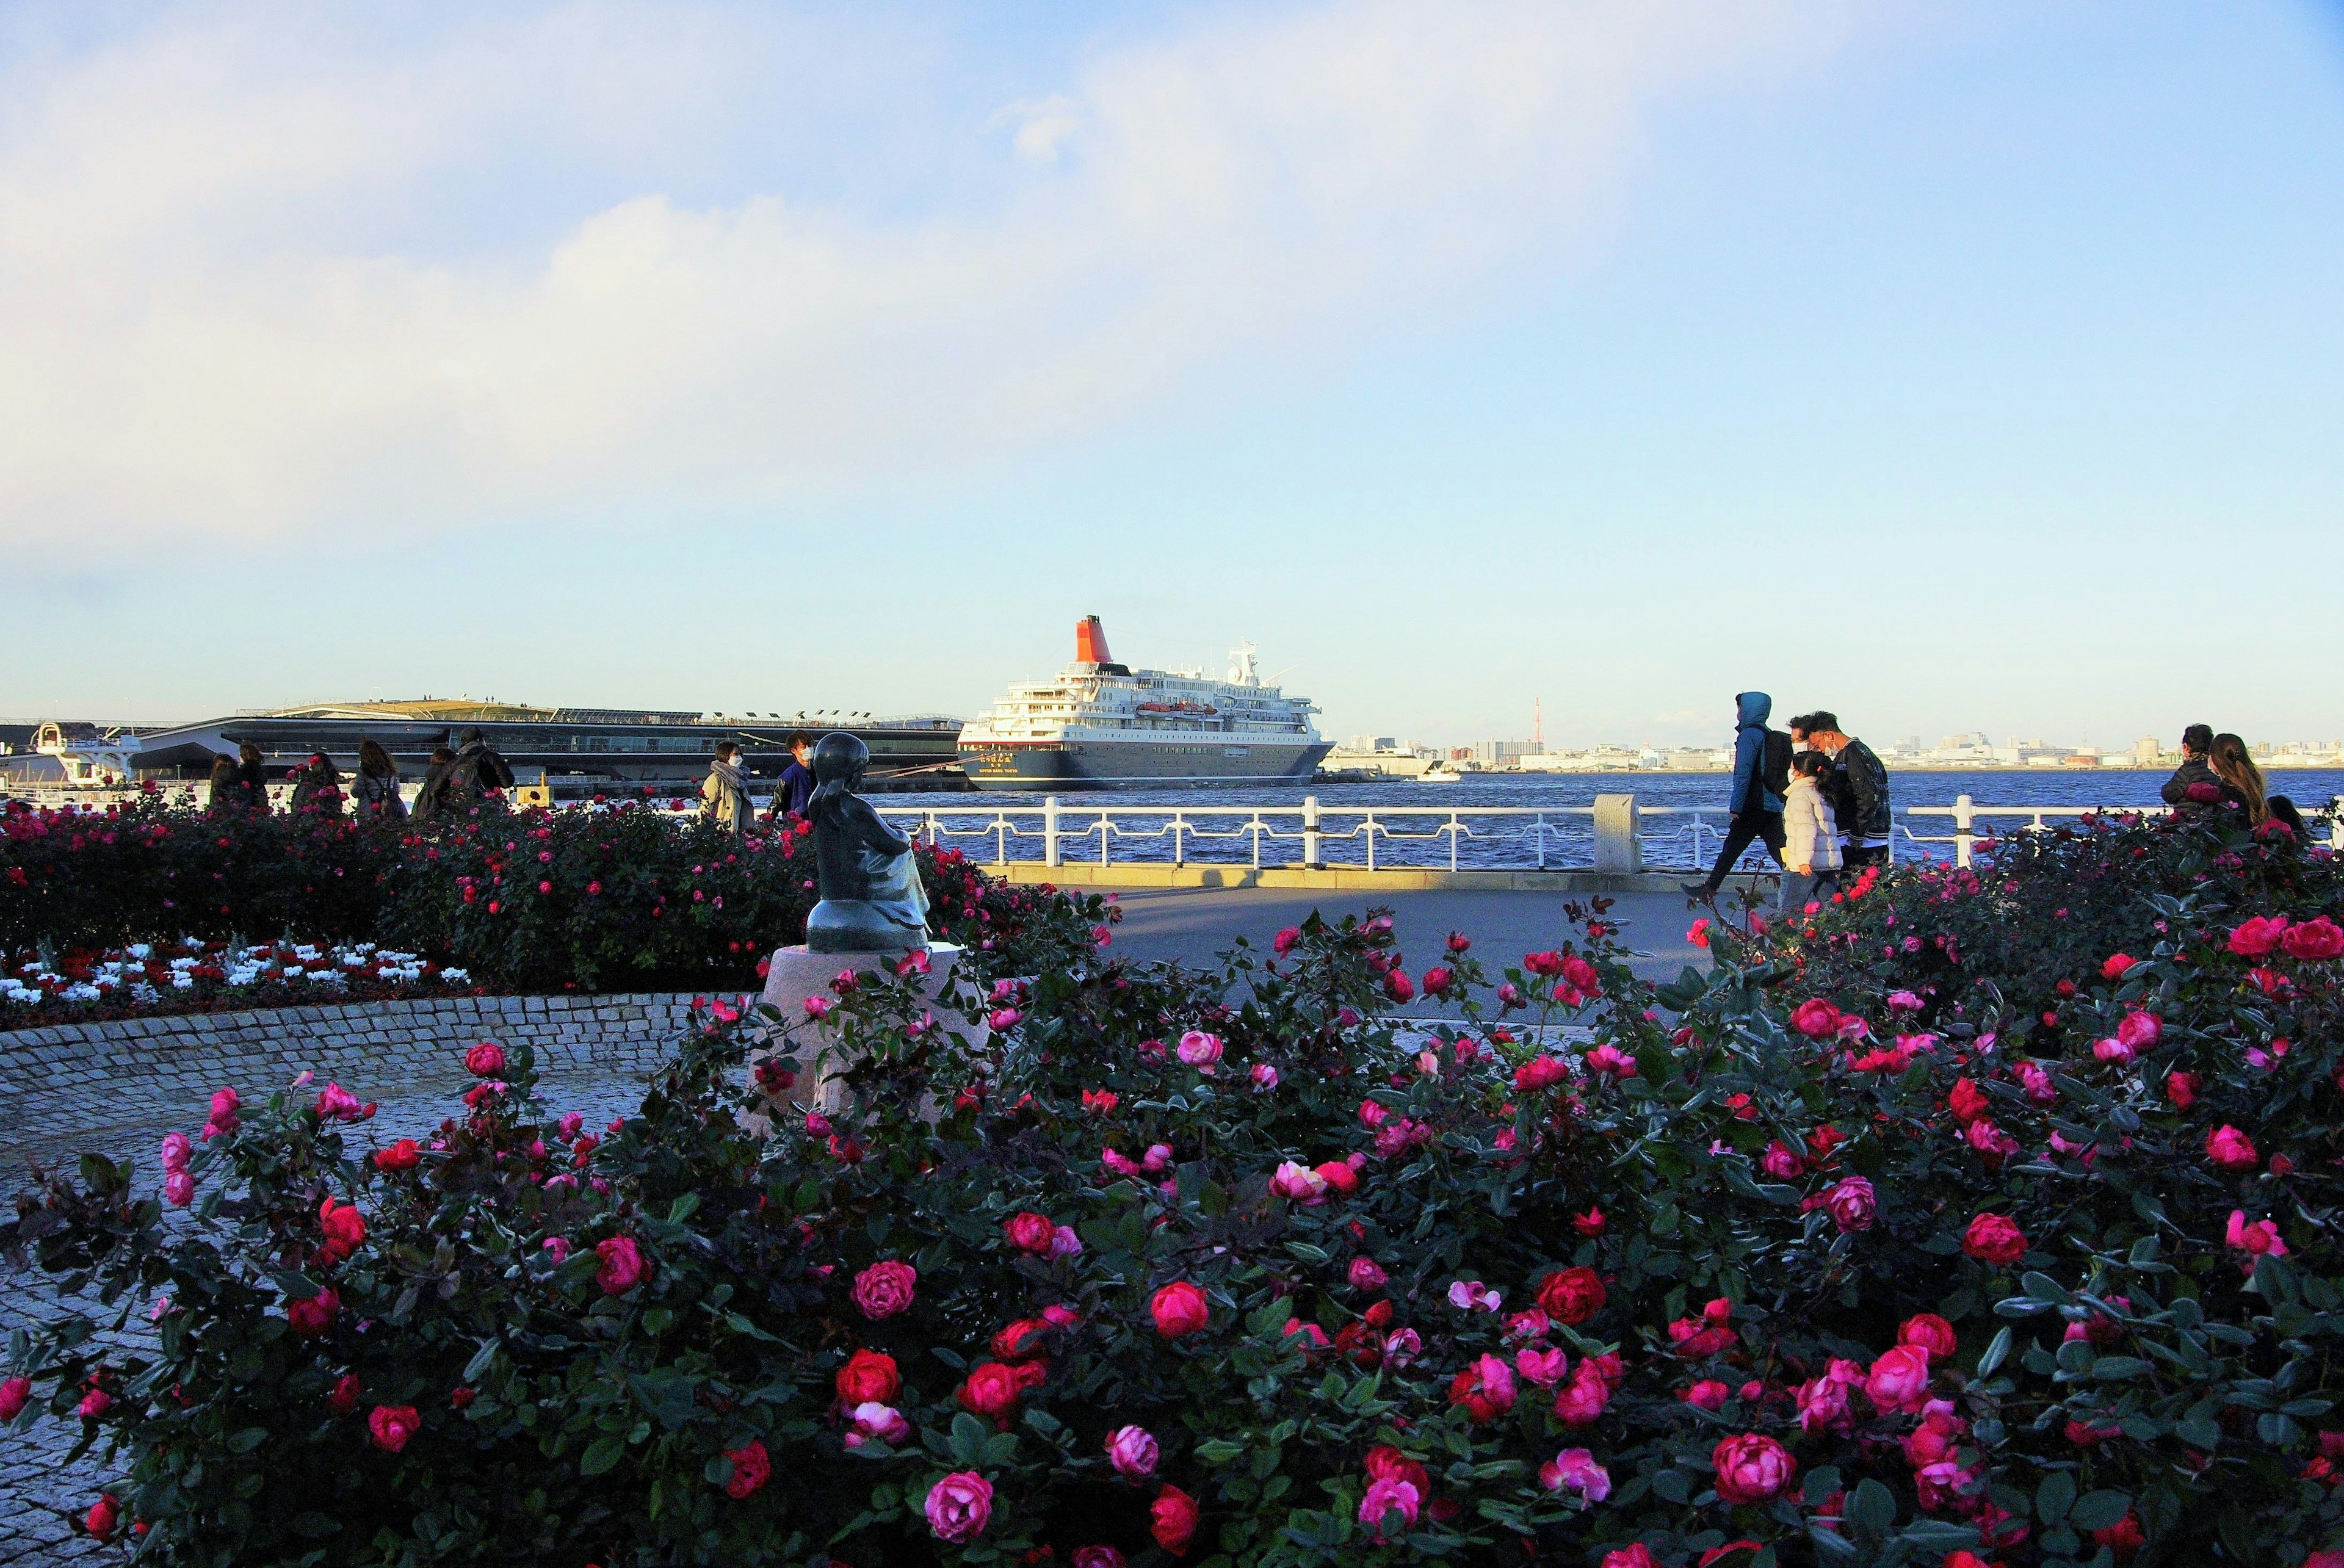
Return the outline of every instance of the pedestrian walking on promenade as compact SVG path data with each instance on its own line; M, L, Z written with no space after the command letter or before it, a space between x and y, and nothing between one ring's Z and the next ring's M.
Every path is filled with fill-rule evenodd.
M211 773L207 814L215 817L242 814L248 810L236 759L225 753L215 757Z
M417 823L428 823L444 814L447 805L449 774L456 761L456 753L442 745L434 751L428 762L410 815L410 820Z
M2214 735L2209 725L2200 723L2188 724L2184 731L2181 742L2182 762L2161 788L2161 797L2167 805L2178 806L2191 803L2190 787L2195 784L2208 784L2218 790L2221 783L2208 764L2208 756L2213 746Z
M745 831L754 818L744 779L738 765L740 749L736 743L726 741L717 744L712 767L702 785L702 816L737 835Z
M2239 735L2224 732L2214 736L2208 754L2208 763L2222 789L2222 802L2242 807L2251 825L2258 826L2269 817L2264 778Z
M369 736L360 743L359 767L354 786L359 814L402 818L409 814L401 796L401 779L399 768L388 751L376 740Z
M1837 888L1839 872L1844 863L1834 806L1823 785L1833 768L1832 759L1820 747L1795 754L1784 797L1783 859L1786 869L1782 902L1784 912L1797 914L1810 902L1829 897Z
M793 760L783 769L777 781L765 819L770 824L777 822L786 814L804 818L817 783L811 767L814 743L810 734L802 730L792 732L786 742Z
M1863 742L1844 733L1835 713L1821 710L1791 720L1789 728L1793 741L1821 750L1833 764L1820 784L1845 838L1845 866L1884 866L1889 860L1893 822L1887 771L1879 757Z
M295 773L289 809L297 813L312 809L339 814L344 796L340 788L341 775L325 753L313 754L304 767Z
M248 741L240 744L237 777L246 810L265 814L269 810L266 770L260 747L254 742Z
M477 726L465 728L459 736L459 746L443 786L443 809L452 812L512 789L515 778L507 761L490 745L482 732Z
M1793 749L1789 734L1765 727L1773 702L1768 693L1752 692L1738 694L1734 772L1729 803L1729 829L1716 862L1704 881L1682 885L1688 896L1704 902L1713 900L1727 874L1753 841L1763 841L1779 865L1783 848L1783 792L1787 789Z

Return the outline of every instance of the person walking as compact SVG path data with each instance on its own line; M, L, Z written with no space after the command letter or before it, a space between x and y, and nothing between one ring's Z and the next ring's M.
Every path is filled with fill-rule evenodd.
M340 788L341 775L327 755L321 752L313 754L303 767L296 773L289 807L295 813L312 809L339 814L343 797Z
M2214 736L2208 755L2208 765L2222 789L2222 803L2242 807L2250 825L2260 826L2269 816L2265 781L2241 737L2224 732Z
M779 775L764 820L769 824L778 823L785 814L805 818L816 783L811 765L814 744L809 733L801 730L791 733L786 743L793 759Z
M1880 758L1863 742L1844 733L1834 713L1818 711L1790 721L1792 739L1822 751L1833 763L1820 785L1845 837L1845 867L1884 866L1888 863L1894 825L1887 772Z
M255 742L248 741L239 744L237 777L246 810L258 814L267 814L269 810L266 770L260 747Z
M738 765L740 748L735 742L726 741L717 744L711 769L702 787L703 817L737 835L744 832L754 818L744 779Z
M1837 889L1839 872L1845 863L1834 806L1823 785L1834 765L1825 751L1816 748L1795 754L1784 797L1783 860L1785 866L1782 904L1785 913L1802 912L1810 902L1828 897Z
M2190 787L2196 784L2212 785L2218 791L2221 782L2215 774L2207 760L2214 743L2214 734L2208 724L2199 723L2187 725L2183 733L2181 743L2182 762L2161 788L2160 796L2167 805L2178 806L2191 803Z
M370 737L362 739L354 789L360 814L404 819L408 813L401 796L401 777L396 763L379 742Z
M245 814L249 808L246 800L236 757L221 753L215 757L210 775L207 814L216 817Z
M1789 735L1765 727L1773 706L1770 694L1752 692L1738 694L1734 772L1729 803L1729 828L1716 862L1704 881L1682 885L1686 895L1702 903L1713 901L1731 869L1752 842L1761 840L1780 865L1783 846L1783 794L1788 784L1792 747Z
M456 754L446 746L436 748L428 761L410 815L410 820L419 824L429 823L442 815L447 806L447 789L449 775L456 761Z

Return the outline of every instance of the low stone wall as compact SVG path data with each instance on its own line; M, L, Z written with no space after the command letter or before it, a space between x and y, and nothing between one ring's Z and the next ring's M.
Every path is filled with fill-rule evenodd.
M344 1084L362 1099L382 1099L461 1089L463 1048L484 1038L532 1047L541 1074L551 1086L642 1077L662 1064L687 1024L689 995L625 995L419 999L128 1019L0 1032L0 1171L19 1176L26 1158L50 1159L87 1149L148 1154L127 1138L157 1128L199 1128L213 1090L230 1085L248 1100L263 1098L305 1070Z

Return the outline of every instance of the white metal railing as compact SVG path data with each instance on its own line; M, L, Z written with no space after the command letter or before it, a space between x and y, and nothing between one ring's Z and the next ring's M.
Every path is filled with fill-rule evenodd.
M1904 828L1908 841L1918 844L1953 844L1957 865L1970 866L1976 840L1991 836L1975 831L1979 818L2026 819L2026 828L2039 831L2046 827L2046 818L2078 818L2099 815L2164 815L2174 808L2165 805L2049 806L2046 805L1977 805L1969 794L1960 794L1951 806L1919 805L1905 808L1906 816L1951 817L1955 830L1949 835L1921 835ZM2330 821L2329 842L2331 848L2344 854L2344 794L2333 798L2328 809Z
M1071 855L1103 867L1115 864L1117 841L1149 846L1122 857L1127 863L1324 866L1351 866L1370 870L1424 865L1428 847L1436 866L1445 857L1447 869L1554 869L1588 863L1576 850L1593 842L1596 807L1325 806L1313 795L1292 806L1096 806L1066 804L1049 795L1036 806L876 807L880 814L935 846L952 841L989 841L993 864L1066 865ZM1635 818L1681 818L1687 832L1677 835L1688 854L1683 869L1705 868L1704 837L1713 844L1723 831L1710 819L1727 815L1720 807L1653 807L1636 812ZM1266 845L1295 845L1296 852L1266 851ZM1639 835L1640 848L1659 835Z

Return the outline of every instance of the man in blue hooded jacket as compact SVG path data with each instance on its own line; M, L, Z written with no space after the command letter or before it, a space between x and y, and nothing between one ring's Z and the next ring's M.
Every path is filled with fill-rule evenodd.
M1719 855L1705 880L1683 885L1683 892L1702 903L1713 900L1730 870L1753 841L1763 841L1779 866L1784 845L1783 802L1780 784L1774 781L1773 763L1780 760L1787 772L1789 737L1784 734L1773 749L1778 755L1771 758L1767 721L1771 713L1771 696L1761 692L1738 693L1734 775L1729 802L1730 825Z

